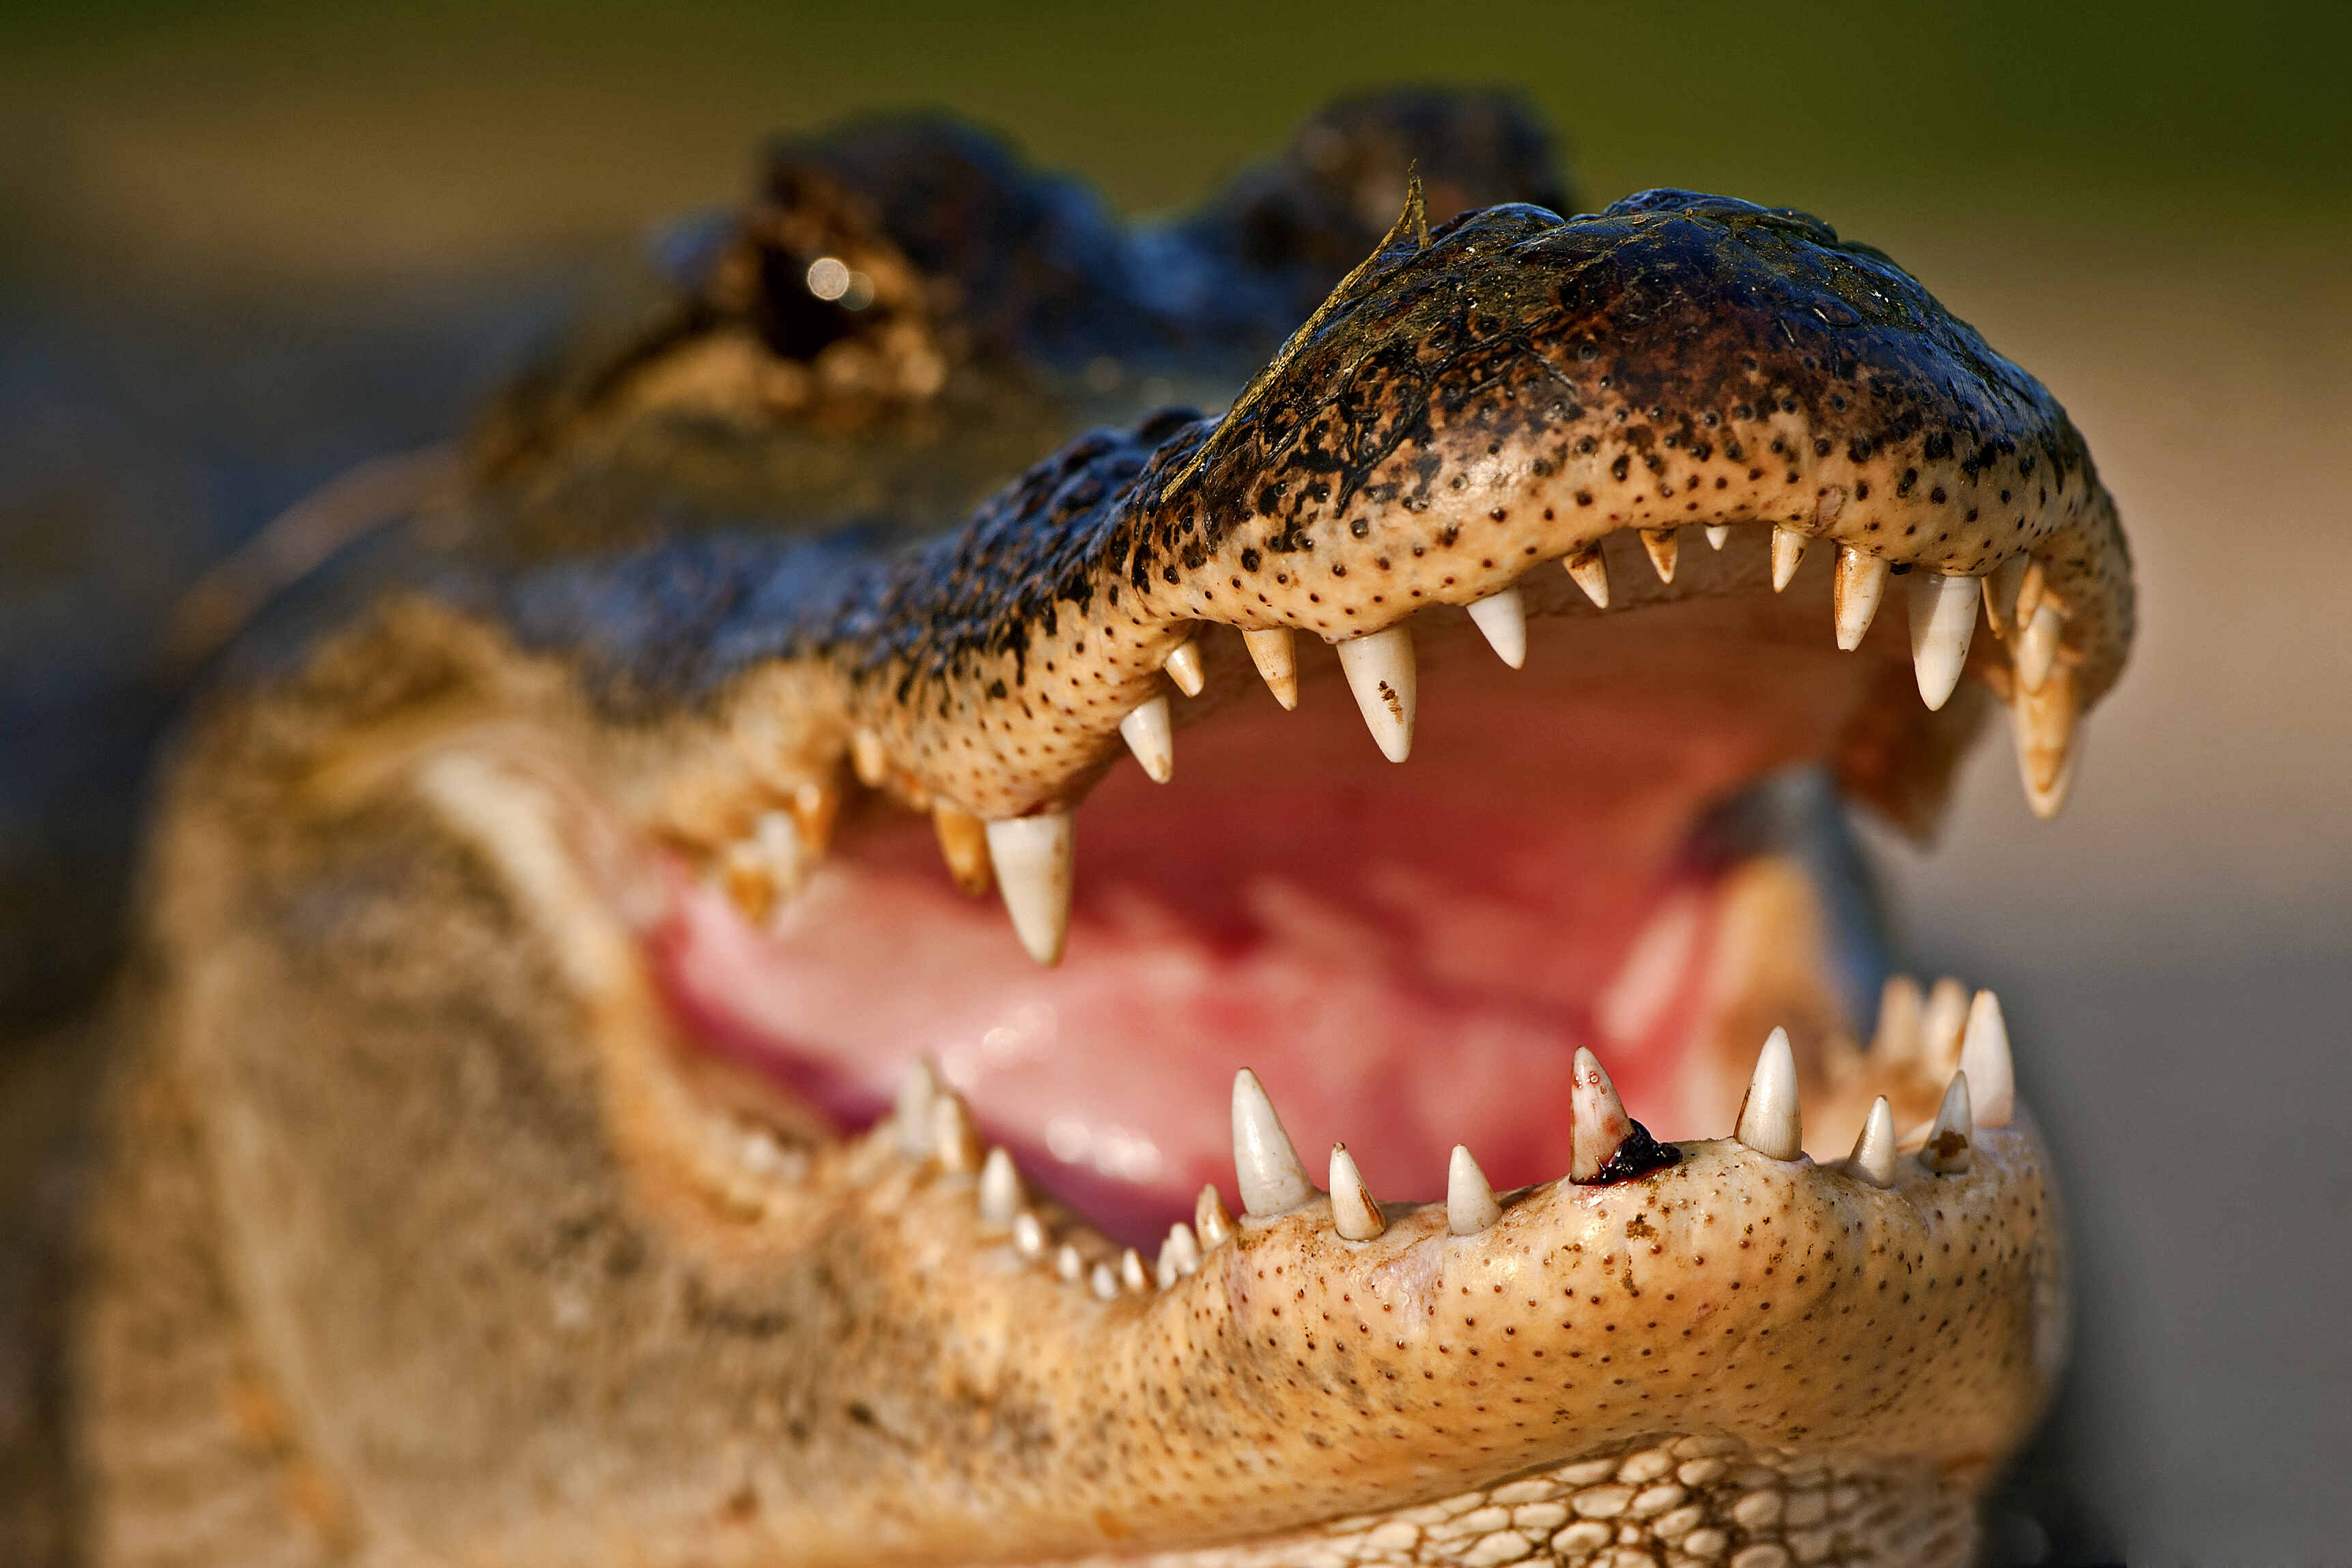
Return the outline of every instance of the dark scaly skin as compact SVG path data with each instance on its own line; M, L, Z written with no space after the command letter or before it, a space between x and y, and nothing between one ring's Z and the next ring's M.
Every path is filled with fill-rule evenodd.
M974 1231L969 1172L903 1156L889 1131L842 1142L710 1063L683 1059L614 913L635 894L624 842L648 834L698 853L755 805L833 790L862 731L890 796L995 818L1075 800L1117 751L1116 726L1199 622L1349 634L1491 591L1610 533L1658 522L1790 520L1924 569L1973 570L2030 547L2067 613L2064 690L2084 705L2111 684L2129 638L2129 580L2111 509L2063 413L1885 261L1793 214L1663 193L1577 221L1507 206L1427 230L1410 214L1222 420L1171 413L1072 444L931 542L898 542L947 507L970 449L934 401L1010 377L1056 407L1086 401L970 322L919 324L948 371L793 409L677 404L641 370L760 317L756 299L710 300L560 392L527 393L493 428L457 520L473 531L469 557L271 676L215 699L184 750L155 839L144 1045L126 1082L79 1348L90 1555L104 1562L909 1562L1200 1550L1218 1560L1308 1561L1335 1521L1473 1495L1570 1463L1726 1465L1686 1488L1727 1521L1746 1461L1803 1490L1809 1467L1859 1540L1891 1560L1960 1561L1969 1500L2029 1427L2055 1365L2056 1243L2031 1130L1982 1130L1973 1170L1903 1206L1720 1143L1598 1196L1537 1188L1473 1249L1402 1210L1374 1255L1346 1249L1310 1209L1245 1231L1168 1295L1097 1304ZM1372 1257L1503 1287L1517 1260L1580 1291L1624 1290L1746 1346L1632 1424L1548 1371L1539 1420L1367 1404L1349 1358L1306 1317L1274 1322L1257 1282L1288 1269L1329 1316L1354 1311ZM1981 698L1920 716L1900 660L1849 729L1848 778L1906 816L1933 797ZM1616 1330L1527 1300L1440 1321L1381 1365L1416 1389L1452 1340L1566 1369ZM1780 1232L1786 1282L1758 1293L1705 1228L1747 1207ZM635 498L670 473L697 538L549 562L646 532ZM1937 1278L1956 1248L1951 1307L1849 1324L1838 1303ZM1811 1364L1865 1371L1789 1381L1769 1331L1822 1313ZM783 1173L746 1167L734 1117L807 1153ZM814 543L810 525L887 504L906 519ZM1699 595L1753 592L1752 572L1692 570ZM895 491L845 475L938 462ZM2007 687L2006 654L1979 643L1979 674Z

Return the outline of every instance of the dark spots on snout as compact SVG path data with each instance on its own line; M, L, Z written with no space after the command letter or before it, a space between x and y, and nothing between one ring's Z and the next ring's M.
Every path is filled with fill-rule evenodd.
M1630 455L1621 454L1614 459L1610 469L1612 478L1621 482L1627 478L1630 471Z

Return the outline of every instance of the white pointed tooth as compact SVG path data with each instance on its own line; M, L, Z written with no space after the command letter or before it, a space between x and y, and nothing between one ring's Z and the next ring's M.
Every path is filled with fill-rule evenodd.
M1194 1228L1198 1235L1200 1248L1204 1252L1214 1249L1234 1233L1234 1220L1214 1184L1204 1185L1196 1198Z
M1773 531L1770 549L1772 582L1775 593L1783 591L1793 578L1811 541L1811 536L1799 530L1777 526Z
M2030 623L2047 591L2047 574L2039 560L2034 560L2027 568L2020 585L2012 615L2013 623L2021 628Z
M941 1089L934 1064L927 1058L919 1058L903 1071L896 1092L894 1121L899 1149L910 1158L924 1159L932 1154L934 1134L933 1108Z
M1523 668L1527 646L1526 616L1523 599L1517 588L1508 588L1468 606L1469 615L1492 649L1506 664L1514 669Z
M1029 816L989 821L985 834L1003 902L1021 945L1039 964L1051 966L1059 962L1066 938L1074 873L1074 819L1068 811L1047 811Z
M1610 602L1610 584L1604 559L1597 544L1563 557L1563 564L1569 574L1596 608L1606 611Z
M888 757L881 738L872 731L861 728L853 733L851 747L853 770L859 782L868 788L878 788L887 779L888 772Z
M932 1152L942 1166L950 1172L971 1172L981 1164L982 1145L966 1104L955 1091L942 1089L932 1103Z
M1837 647L1849 653L1859 647L1877 612L1892 566L1886 559L1841 545L1838 555L1833 582L1833 617Z
M1134 1248L1124 1249L1119 1264L1119 1284L1131 1293L1141 1293L1149 1288L1150 1281L1139 1254Z
M1414 652L1410 632L1401 624L1336 644L1339 661L1368 728L1384 756L1392 762L1403 762L1410 754L1413 730L1417 687Z
M1232 1105L1232 1122L1238 1188L1245 1214L1261 1218L1286 1213L1309 1201L1316 1192L1269 1097L1254 1072L1244 1067L1235 1074Z
M1091 1270L1089 1284L1093 1294L1101 1301L1108 1301L1115 1299L1119 1292L1119 1280L1108 1262L1097 1262Z
M1921 1054L1925 1071L1931 1076L1943 1076L1957 1069L1970 1001L1970 990L1954 976L1941 977L1930 989L1923 1006L1920 1029Z
M1244 640L1257 671L1277 702L1286 711L1295 709L1297 702L1297 679L1294 637L1291 629L1281 627L1244 632Z
M952 879L962 892L976 897L987 894L994 882L985 826L979 818L944 801L934 800L931 810L937 841Z
M1571 1151L1570 1181L1581 1183L1594 1181L1631 1133L1632 1124L1606 1071L1591 1050L1580 1047L1575 1053L1571 1077Z
M1166 783L1171 779L1173 767L1172 733L1170 705L1165 695L1154 695L1122 718L1119 727L1122 737L1147 775L1156 782Z
M1204 672L1197 643L1188 640L1171 652L1165 658L1162 667L1181 691L1189 697L1200 695L1204 686Z
M1642 541L1654 570L1662 581L1670 584L1673 580L1678 559L1678 530L1672 528L1644 528L1640 531Z
M1923 998L1917 982L1908 975L1890 976L1884 984L1872 1049L1873 1055L1885 1062L1909 1061L1919 1051Z
M2007 638L2014 632L2016 606L2030 562L2029 556L2018 555L2004 560L1981 580L1988 622L1998 637Z
M1801 1153L1801 1132L1797 1078L1791 1046L1784 1029L1775 1027L1764 1043L1740 1111L1735 1134L1740 1142L1764 1155L1780 1160L1795 1160Z
M1924 1167L1937 1174L1954 1174L1968 1170L1971 1162L1971 1134L1973 1130L1969 1079L1964 1071L1953 1072L1937 1113L1917 1157Z
M1055 1264L1055 1272L1065 1281L1075 1281L1079 1280L1085 1272L1084 1260L1076 1245L1065 1242L1056 1251Z
M1874 1100L1847 1164L1850 1170L1874 1186L1884 1188L1895 1185L1896 1142L1889 1103L1883 1094Z
M1384 1214L1370 1192L1344 1144L1333 1145L1329 1163L1329 1189L1334 1227L1341 1239L1356 1241L1372 1240L1388 1228Z
M1449 1159L1447 1198L1448 1229L1455 1237L1479 1234L1500 1219L1501 1209L1491 1186L1465 1145L1455 1145Z
M1971 578L1916 570L1907 578L1911 643L1917 686L1925 704L1932 711L1941 709L1958 685L1971 639L1981 594Z
M1729 537L1730 529L1729 525L1708 525L1704 530L1707 542L1712 549L1718 551L1723 549Z
M1178 1279L1188 1277L1197 1271L1202 1260L1201 1251L1190 1228L1180 1222L1171 1227L1160 1249L1155 1269L1155 1280L1160 1290L1170 1289Z
M2014 1067L2008 1032L1998 998L1990 989L1979 989L1975 995L1968 1015L1960 1053L1960 1071L1969 1082L1974 1124L1988 1128L2006 1127L2013 1117L2015 1093Z
M1025 1258L1034 1259L1044 1255L1047 1239L1043 1224L1034 1214L1024 1211L1014 1216L1012 1227L1013 1239L1017 1251Z
M2011 706L2012 735L2018 755L2021 779L2030 806L2037 816L2046 821L2057 815L2069 793L2083 747L2084 732L2077 706L2073 670L2056 669L2039 689L2014 692Z
M1013 1226L1020 1213L1023 1195L1019 1175L1009 1154L1002 1147L991 1148L982 1165L978 1188L979 1208L983 1225L1002 1229Z
M2037 606L2013 650L2013 662L2020 681L2028 692L2039 691L2046 683L2053 664L2063 631L2063 618L2053 605L2045 601Z

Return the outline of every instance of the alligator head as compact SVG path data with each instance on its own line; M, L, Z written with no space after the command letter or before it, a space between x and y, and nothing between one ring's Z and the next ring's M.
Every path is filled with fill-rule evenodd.
M1883 975L1838 796L1924 832L1979 722L2005 706L2033 808L2053 814L2131 635L2133 591L2116 514L2063 412L1886 257L1800 214L1664 191L1570 220L1470 182L1459 217L1406 211L1216 416L1165 411L1069 441L960 521L930 528L955 465L1151 372L1200 382L1283 311L1301 246L1268 261L1213 221L1125 235L933 131L923 244L850 152L809 159L713 243L659 329L507 405L463 493L429 506L416 534L472 541L286 662L227 685L191 727L153 837L150 1041L125 1106L83 1352L100 1557L172 1550L236 1561L870 1563L1139 1558L1181 1563L1968 1562L1977 1496L2031 1429L2063 1357L2063 1272L2054 1200L1992 997ZM708 525L631 543L663 489ZM846 534L804 525L864 507L881 520Z

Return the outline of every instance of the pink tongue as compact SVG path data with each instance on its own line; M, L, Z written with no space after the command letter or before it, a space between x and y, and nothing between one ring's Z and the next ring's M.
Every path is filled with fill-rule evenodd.
M1233 1189L1229 1104L1233 1072L1258 1071L1318 1184L1332 1140L1346 1140L1376 1193L1394 1198L1442 1194L1448 1152L1466 1142L1498 1186L1559 1176L1568 1167L1570 1076L1575 1047L1599 1050L1636 1117L1668 1096L1664 1083L1692 1030L1712 901L1708 877L1683 861L1695 779L1686 750L1645 755L1637 738L1622 746L1600 777L1588 752L1571 785L1547 757L1564 724L1555 703L1539 728L1521 710L1454 716L1465 731L1433 758L1388 768L1359 729L1309 725L1282 731L1278 751L1263 726L1223 720L1186 733L1177 781L1166 788L1123 763L1078 813L1077 892L1066 959L1041 969L1020 948L995 899L972 900L950 885L926 822L864 831L816 873L772 934L753 933L721 898L699 889L657 942L663 972L681 1009L713 1046L785 1080L845 1121L878 1116L906 1065L921 1054L964 1092L986 1136L1111 1234L1150 1243L1171 1220L1188 1216L1200 1185ZM1479 736L1524 736L1516 756L1490 769L1477 762ZM1749 758L1717 756L1696 771L1738 777Z

